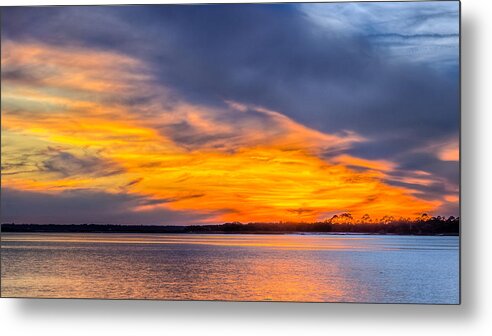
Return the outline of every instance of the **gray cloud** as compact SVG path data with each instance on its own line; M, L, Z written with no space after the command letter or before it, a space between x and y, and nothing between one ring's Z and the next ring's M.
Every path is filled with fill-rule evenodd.
M161 208L145 211L135 211L131 209L144 205L156 205L152 201L144 197L126 194L112 194L85 189L69 190L58 193L48 193L24 191L3 187L1 200L2 222L49 224L64 224L68 223L77 224L91 223L110 224L162 224L177 225L196 224L216 214L212 213L195 213L191 211L181 212ZM164 202L159 200L159 204Z
M78 175L107 176L119 174L123 172L123 168L118 166L117 164L103 159L97 156L85 153L82 155L76 155L66 151L51 147L47 147L46 153L49 157L41 162L38 166L39 170L43 172L59 174L63 177L76 176Z

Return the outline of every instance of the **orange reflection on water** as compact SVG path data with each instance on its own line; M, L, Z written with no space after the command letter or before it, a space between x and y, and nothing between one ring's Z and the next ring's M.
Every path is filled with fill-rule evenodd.
M347 299L351 285L342 283L345 276L339 264L320 260L320 251L332 251L353 249L354 247L341 237L326 237L286 235L199 235L167 234L163 235L129 234L2 234L2 264L2 292L6 296L64 297L141 298L212 300L227 300L322 301L328 297L335 301ZM366 245L362 242L358 248L365 249ZM12 257L22 254L22 258ZM327 281L326 274L331 275Z

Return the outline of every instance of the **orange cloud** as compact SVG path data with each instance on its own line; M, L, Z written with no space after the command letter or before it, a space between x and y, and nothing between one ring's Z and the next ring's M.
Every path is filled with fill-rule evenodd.
M453 141L453 142L446 144L439 150L438 155L439 159L445 161L459 161L460 154L459 149L459 144L457 141Z
M444 199L449 202L455 203L459 202L459 196L454 194L449 194L451 195L446 195L445 194Z
M460 156L459 143L459 138L453 138L442 141L428 145L424 148L419 151L428 153L432 153L434 155L439 159L443 161L459 161Z
M357 216L369 213L373 218L385 215L412 216L438 208L443 202L423 200L413 196L411 190L386 184L382 178L396 166L391 162L363 159L343 154L327 161L322 154L349 148L354 143L366 140L351 131L327 134L308 128L275 111L229 102L214 109L181 101L169 100L167 90L153 82L145 65L124 55L73 48L50 47L39 44L21 44L7 41L2 49L2 68L5 73L28 69L24 76L4 77L2 81L2 144L3 185L18 189L57 192L68 189L88 188L113 193L125 192L147 197L151 202L133 209L139 213L162 207L174 210L185 210L210 214L207 222L240 221L311 221L324 219L327 213L338 211L350 212ZM75 159L90 156L120 168L115 174L89 174L82 169L62 175L45 165L51 154L45 148L56 148ZM128 103L131 98L152 96L137 105Z

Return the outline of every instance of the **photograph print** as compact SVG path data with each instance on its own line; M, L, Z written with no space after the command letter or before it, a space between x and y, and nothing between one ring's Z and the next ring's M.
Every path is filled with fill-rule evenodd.
M1 298L55 298L438 304L460 304L460 3L456 1L412 1L408 2L344 2L308 3L1 7Z

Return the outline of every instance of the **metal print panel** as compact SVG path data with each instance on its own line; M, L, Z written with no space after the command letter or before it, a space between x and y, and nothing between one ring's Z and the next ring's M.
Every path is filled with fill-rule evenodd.
M193 300L392 303L459 304L459 189L460 76L459 57L459 1L428 1L422 2L388 2L40 7L2 7L1 30L2 184L1 297Z

